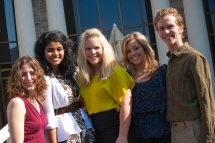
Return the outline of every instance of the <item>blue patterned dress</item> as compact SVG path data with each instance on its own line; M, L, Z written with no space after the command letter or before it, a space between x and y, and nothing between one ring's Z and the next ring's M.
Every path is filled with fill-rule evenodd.
M132 120L134 124L136 132L136 137L141 137L144 139L155 138L159 138L163 136L163 135L167 135L170 134L170 126L168 122L166 120L166 88L165 79L166 69L166 65L161 65L157 70L154 76L149 80L148 81L139 83L135 83L135 87L132 91Z

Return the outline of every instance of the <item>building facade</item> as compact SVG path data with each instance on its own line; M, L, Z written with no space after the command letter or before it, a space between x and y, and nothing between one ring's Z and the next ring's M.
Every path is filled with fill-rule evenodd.
M156 11L162 8L172 7L176 8L185 20L185 24L184 41L188 41L192 46L205 55L210 65L213 82L213 88L215 92L214 68L215 60L215 0L133 0L109 0L107 1L99 0L20 0L0 0L0 20L1 18L0 27L0 104L0 129L6 124L5 111L4 107L7 100L8 96L5 90L8 75L12 64L16 58L26 55L34 56L33 48L36 40L42 33L51 30L59 30L73 39L78 44L80 34L84 31L89 28L95 27L99 29L103 32L107 39L109 39L113 24L115 23L122 33L124 35L134 31L139 31L148 37L151 45L156 52L156 56L160 63L167 63L169 59L165 56L168 49L166 45L160 39L153 26L152 21Z

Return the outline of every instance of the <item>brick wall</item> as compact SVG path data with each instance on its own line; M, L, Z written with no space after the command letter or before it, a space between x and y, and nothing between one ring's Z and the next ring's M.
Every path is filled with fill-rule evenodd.
M170 7L176 8L181 16L183 17L185 25L184 31L183 36L184 34L184 39L183 40L184 42L189 40L188 39L186 28L186 24L184 11L183 4L183 0L169 0L170 4Z
M36 32L36 36L37 38L43 33L47 31L48 31L48 25L47 18L46 5L45 0L32 0L32 4L34 17L35 28Z

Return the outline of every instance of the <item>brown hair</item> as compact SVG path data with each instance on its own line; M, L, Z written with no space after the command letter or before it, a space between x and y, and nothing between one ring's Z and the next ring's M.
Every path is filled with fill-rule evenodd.
M148 65L148 69L150 70L150 76L154 76L153 75L156 70L156 66L157 68L158 63L155 59L155 53L152 48L149 44L148 40L147 40L146 36L145 36L139 32L133 32L127 35L123 38L121 48L123 56L122 61L121 61L124 67L128 69L132 74L133 77L135 72L136 72L136 68L134 64L128 59L126 51L127 44L134 39L141 45L144 51L145 55L145 61Z
M10 75L7 84L7 92L8 92L10 96L17 95L27 98L29 96L26 91L21 85L20 80L22 76L21 71L21 69L23 65L28 63L30 64L32 69L33 69L35 74L37 78L35 85L35 91L36 95L35 96L39 101L43 101L45 98L44 91L46 90L47 86L46 81L44 77L44 72L42 68L41 69L39 62L34 58L29 56L25 56L16 60L10 73Z
M160 19L167 15L171 15L171 16L175 17L176 21L174 22L179 26L184 26L184 21L181 15L178 13L177 9L173 8L166 8L158 10L153 20L153 23L155 27L156 31L158 31L157 23L158 23ZM181 39L183 39L183 34L181 34Z

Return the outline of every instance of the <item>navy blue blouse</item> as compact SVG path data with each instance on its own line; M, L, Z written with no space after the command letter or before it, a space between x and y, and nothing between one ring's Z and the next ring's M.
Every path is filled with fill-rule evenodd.
M166 65L161 65L157 70L152 78L146 82L136 83L132 91L132 121L134 124L136 132L136 137L142 137L143 139L156 138L162 137L164 135L170 134L170 127L169 122L166 121L166 82L165 84Z

